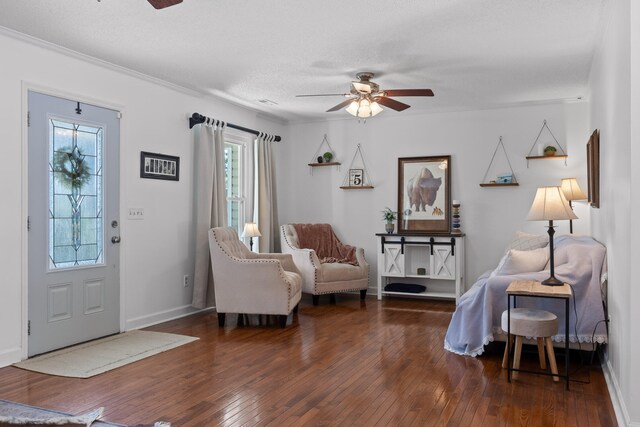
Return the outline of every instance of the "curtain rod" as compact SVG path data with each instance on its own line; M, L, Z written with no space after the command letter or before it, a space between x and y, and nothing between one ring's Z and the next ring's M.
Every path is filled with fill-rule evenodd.
M198 113L193 113L189 120L189 126L190 130L194 126L198 124L204 123L207 119L207 117L202 115ZM258 136L261 132L251 129L230 123L226 123L227 127L231 128ZM279 142L281 141L281 137L276 135L273 141Z

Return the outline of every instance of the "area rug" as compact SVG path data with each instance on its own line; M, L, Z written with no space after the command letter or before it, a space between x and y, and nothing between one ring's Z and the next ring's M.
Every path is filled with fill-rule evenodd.
M157 332L134 330L81 344L35 357L12 365L24 369L59 376L81 378L88 378L96 375L197 340L197 337Z
M0 400L0 426L12 426L16 425L27 426L75 426L108 427L127 427L123 425L111 423L106 421L98 420L102 415L104 408L100 408L78 415L73 415L61 412L4 400ZM171 424L166 422L157 422L148 427L170 427ZM140 427L144 425L138 425L135 427Z
M0 426L5 425L76 425L108 427L120 425L99 421L95 421L102 416L103 407L80 415L72 415L56 411L31 406L9 401L0 400Z

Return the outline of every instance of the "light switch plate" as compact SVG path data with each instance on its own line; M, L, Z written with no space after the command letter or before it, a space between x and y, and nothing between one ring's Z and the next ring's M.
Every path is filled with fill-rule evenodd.
M144 218L144 208L129 208L128 213L128 219L133 220L143 220Z

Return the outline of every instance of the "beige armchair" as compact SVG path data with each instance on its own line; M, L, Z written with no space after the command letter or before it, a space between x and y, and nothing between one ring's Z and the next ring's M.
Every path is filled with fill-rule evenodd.
M369 266L365 258L363 249L342 245L333 232L329 224L286 224L281 226L281 248L283 253L291 254L296 265L300 271L303 279L302 292L313 295L313 305L318 305L320 294L330 294L333 301L335 293L355 291L360 291L360 297L364 300L367 292L369 280ZM307 242L318 239L299 238L296 227L306 233L312 230L322 230L325 234L330 233L330 237L324 238L325 242L315 248L301 247L300 242ZM347 262L336 262L335 257L327 256L333 254L318 253L317 249L326 252L328 241L343 248L348 248L354 265Z
M209 229L209 242L214 284L216 309L220 328L224 326L226 313L259 314L278 315L280 327L285 327L288 316L292 311L296 312L301 296L302 279L299 271L294 263L291 255L283 254L257 254L248 250L240 240L234 229L225 227Z

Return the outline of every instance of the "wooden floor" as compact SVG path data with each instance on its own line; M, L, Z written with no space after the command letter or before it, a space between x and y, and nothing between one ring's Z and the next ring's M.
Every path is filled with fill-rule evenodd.
M566 391L564 382L554 383L550 377L522 374L517 381L507 384L505 371L500 367L503 343L492 344L482 357L473 358L456 355L443 350L443 339L455 305L449 302L389 298L381 302L371 297L361 303L356 295L339 295L334 306L323 298L316 308L304 297L298 314L285 330L276 326L235 326L232 315L224 329L218 329L216 313L200 314L155 326L148 329L197 336L200 340L89 379L74 379L50 376L8 367L0 369L0 398L76 414L103 405L106 420L125 424L152 423L159 420L169 421L174 426L308 425L383 426L420 426L441 425L464 426L519 425L542 426L616 426L613 409L599 365L581 364L573 357L571 391ZM537 353L524 354L522 358L537 362Z

